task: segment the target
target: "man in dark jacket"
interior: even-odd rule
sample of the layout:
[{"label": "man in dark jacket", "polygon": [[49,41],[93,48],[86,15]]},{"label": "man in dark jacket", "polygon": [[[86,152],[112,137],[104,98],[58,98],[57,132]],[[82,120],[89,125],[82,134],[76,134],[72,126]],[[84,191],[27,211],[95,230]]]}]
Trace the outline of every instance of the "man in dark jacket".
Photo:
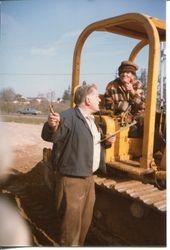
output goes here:
[{"label": "man in dark jacket", "polygon": [[[79,87],[76,91],[74,101],[77,107],[68,109],[60,114],[56,113],[49,113],[48,122],[45,123],[42,132],[42,137],[44,140],[53,142],[52,159],[54,169],[57,173],[56,188],[56,200],[57,214],[60,219],[60,233],[59,244],[62,246],[82,246],[91,223],[95,198],[95,192],[93,174],[99,167],[101,163],[101,147],[100,143],[101,135],[100,131],[94,121],[94,117],[92,114],[99,111],[99,104],[100,100],[97,89],[95,85],[87,85]],[[113,137],[109,139],[108,143],[113,143],[116,139]]]}]

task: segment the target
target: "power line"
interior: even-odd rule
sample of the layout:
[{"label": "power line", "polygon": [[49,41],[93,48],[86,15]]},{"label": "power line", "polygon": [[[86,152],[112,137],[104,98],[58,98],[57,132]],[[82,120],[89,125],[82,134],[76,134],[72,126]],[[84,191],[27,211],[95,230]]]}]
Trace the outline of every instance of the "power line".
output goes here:
[{"label": "power line", "polygon": [[[15,75],[20,76],[70,76],[73,74],[69,73],[0,73],[0,75],[6,75],[10,76],[11,74],[11,76]],[[113,73],[81,73],[81,75],[113,75]]]}]

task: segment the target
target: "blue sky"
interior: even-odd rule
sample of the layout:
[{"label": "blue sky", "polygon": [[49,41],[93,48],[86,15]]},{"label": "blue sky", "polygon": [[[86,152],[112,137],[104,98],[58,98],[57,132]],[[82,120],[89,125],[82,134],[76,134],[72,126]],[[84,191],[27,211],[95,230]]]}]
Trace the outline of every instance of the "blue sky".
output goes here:
[{"label": "blue sky", "polygon": [[[103,19],[130,12],[138,12],[166,20],[166,0],[67,0],[12,0],[10,1],[0,1],[1,15],[1,36],[0,59],[0,89],[9,87],[13,88],[15,92],[28,96],[36,96],[39,94],[46,94],[50,91],[55,91],[57,97],[61,97],[71,83],[73,53],[75,44],[78,37],[84,28],[91,23]],[[84,80],[89,83],[95,83],[99,86],[99,91],[103,92],[107,83],[114,78],[116,70],[122,60],[127,59],[132,47],[138,42],[134,40],[125,43],[125,38],[103,33],[101,34],[96,33],[88,38],[82,53],[81,78],[81,82]],[[136,61],[140,68],[147,68],[147,63],[146,56],[147,48],[145,48],[142,53]]]}]

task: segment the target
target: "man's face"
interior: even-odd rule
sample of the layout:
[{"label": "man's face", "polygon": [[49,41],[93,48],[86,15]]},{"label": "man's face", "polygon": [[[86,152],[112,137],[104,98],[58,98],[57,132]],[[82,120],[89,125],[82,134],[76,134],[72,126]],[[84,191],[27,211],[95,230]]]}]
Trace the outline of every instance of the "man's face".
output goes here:
[{"label": "man's face", "polygon": [[89,108],[91,109],[92,113],[94,113],[98,111],[99,111],[99,104],[101,100],[100,100],[98,92],[94,87],[92,93],[90,93],[87,97],[89,101]]},{"label": "man's face", "polygon": [[135,77],[135,75],[133,73],[129,72],[122,72],[120,75],[120,79],[124,86],[126,90],[130,91],[132,88]]},{"label": "man's face", "polygon": [[120,78],[123,83],[128,83],[132,82],[135,78],[134,74],[131,72],[123,72],[120,74]]}]

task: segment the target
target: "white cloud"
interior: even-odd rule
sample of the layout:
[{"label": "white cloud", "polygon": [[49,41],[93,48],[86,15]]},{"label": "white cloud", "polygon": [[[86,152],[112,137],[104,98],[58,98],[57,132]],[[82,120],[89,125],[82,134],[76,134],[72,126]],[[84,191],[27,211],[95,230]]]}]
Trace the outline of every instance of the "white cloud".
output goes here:
[{"label": "white cloud", "polygon": [[56,41],[56,46],[60,45],[69,44],[74,44],[76,40],[77,40],[79,35],[80,35],[81,31],[70,31],[72,32],[67,32],[62,34],[60,38]]},{"label": "white cloud", "polygon": [[30,51],[31,55],[40,56],[52,56],[56,55],[56,49],[53,47],[32,47]]},{"label": "white cloud", "polygon": [[63,47],[66,48],[66,46],[73,46],[80,33],[80,31],[71,32],[65,33],[55,42],[54,46],[48,46],[36,47],[32,47],[30,50],[30,54],[33,56],[50,56],[48,57],[54,56],[56,55],[58,50],[60,51],[62,46]]},{"label": "white cloud", "polygon": [[80,35],[81,31],[80,30],[78,31],[74,31],[65,33],[63,36],[66,37],[72,37],[70,38],[75,37],[76,37]]}]

